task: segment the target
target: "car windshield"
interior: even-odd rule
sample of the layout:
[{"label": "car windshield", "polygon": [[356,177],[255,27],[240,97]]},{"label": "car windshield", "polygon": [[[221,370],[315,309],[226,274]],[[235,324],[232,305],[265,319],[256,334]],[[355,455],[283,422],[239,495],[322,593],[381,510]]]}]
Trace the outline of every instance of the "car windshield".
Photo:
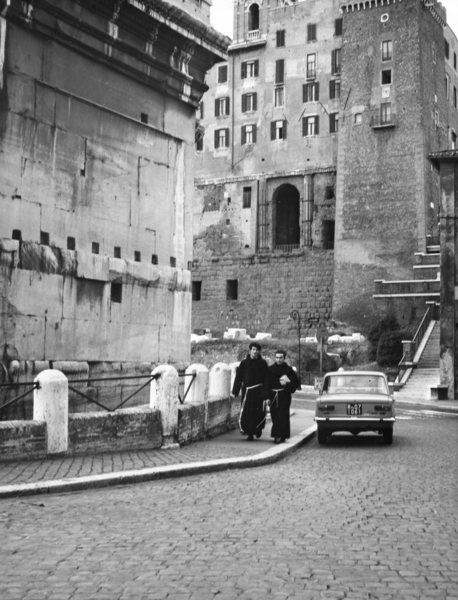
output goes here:
[{"label": "car windshield", "polygon": [[384,377],[375,375],[362,375],[342,374],[334,374],[326,377],[323,384],[323,392],[328,393],[340,394],[351,393],[378,393],[387,394],[388,392]]}]

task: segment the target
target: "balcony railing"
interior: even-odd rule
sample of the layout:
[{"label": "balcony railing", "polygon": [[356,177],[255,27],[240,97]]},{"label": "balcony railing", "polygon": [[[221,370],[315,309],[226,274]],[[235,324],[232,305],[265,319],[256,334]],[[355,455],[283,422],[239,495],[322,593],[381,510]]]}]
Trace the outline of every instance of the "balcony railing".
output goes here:
[{"label": "balcony railing", "polygon": [[398,123],[396,114],[392,113],[389,115],[383,115],[379,113],[381,112],[375,111],[371,116],[370,122],[370,126],[375,129],[395,127]]},{"label": "balcony railing", "polygon": [[258,29],[254,30],[252,30],[247,32],[247,39],[250,40],[255,40],[259,38],[260,38],[260,30]]}]

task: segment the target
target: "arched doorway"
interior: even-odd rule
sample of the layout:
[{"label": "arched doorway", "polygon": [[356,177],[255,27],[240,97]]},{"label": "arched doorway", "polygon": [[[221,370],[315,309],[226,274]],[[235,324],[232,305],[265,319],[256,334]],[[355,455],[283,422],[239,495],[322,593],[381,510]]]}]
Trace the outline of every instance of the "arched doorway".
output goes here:
[{"label": "arched doorway", "polygon": [[274,236],[274,248],[289,247],[298,247],[300,243],[300,210],[299,193],[296,187],[290,184],[283,184],[275,191],[273,200]]}]

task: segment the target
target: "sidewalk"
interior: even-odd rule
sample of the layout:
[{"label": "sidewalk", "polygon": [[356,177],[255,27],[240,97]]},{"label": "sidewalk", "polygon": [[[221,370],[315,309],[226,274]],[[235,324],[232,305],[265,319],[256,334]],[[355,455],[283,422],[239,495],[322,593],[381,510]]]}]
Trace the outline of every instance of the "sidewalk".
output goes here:
[{"label": "sidewalk", "polygon": [[269,419],[261,438],[252,442],[247,442],[246,437],[237,429],[214,438],[193,443],[183,447],[179,446],[154,450],[133,451],[36,460],[0,462],[0,498],[47,493],[64,492],[116,485],[237,468],[246,468],[272,463],[289,454],[313,437],[315,430],[313,410],[292,409],[291,422],[291,438],[284,443],[275,445],[270,435],[271,423]]},{"label": "sidewalk", "polygon": [[[38,460],[0,462],[0,498],[47,493],[72,491],[116,485],[230,469],[254,467],[274,462],[286,456],[304,444],[314,436],[316,428],[314,421],[314,408],[316,393],[311,386],[303,386],[302,391],[294,393],[291,420],[291,438],[282,444],[274,445],[270,433],[271,423],[269,419],[261,438],[250,443],[237,429],[214,438],[192,443],[182,447],[176,446],[154,450],[132,451],[63,457]],[[397,409],[437,411],[458,415],[458,401],[419,400],[413,397],[396,404]]]}]

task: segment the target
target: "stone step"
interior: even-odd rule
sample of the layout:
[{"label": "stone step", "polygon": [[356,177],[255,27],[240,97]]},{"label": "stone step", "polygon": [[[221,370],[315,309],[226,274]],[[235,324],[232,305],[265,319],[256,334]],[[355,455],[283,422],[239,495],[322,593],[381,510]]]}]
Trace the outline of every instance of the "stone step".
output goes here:
[{"label": "stone step", "polygon": [[433,279],[437,279],[437,276],[440,272],[440,264],[427,264],[425,265],[414,265],[413,268],[414,279],[416,280]]},{"label": "stone step", "polygon": [[415,260],[417,265],[423,265],[440,264],[440,253],[424,253],[418,252],[414,254]]}]

